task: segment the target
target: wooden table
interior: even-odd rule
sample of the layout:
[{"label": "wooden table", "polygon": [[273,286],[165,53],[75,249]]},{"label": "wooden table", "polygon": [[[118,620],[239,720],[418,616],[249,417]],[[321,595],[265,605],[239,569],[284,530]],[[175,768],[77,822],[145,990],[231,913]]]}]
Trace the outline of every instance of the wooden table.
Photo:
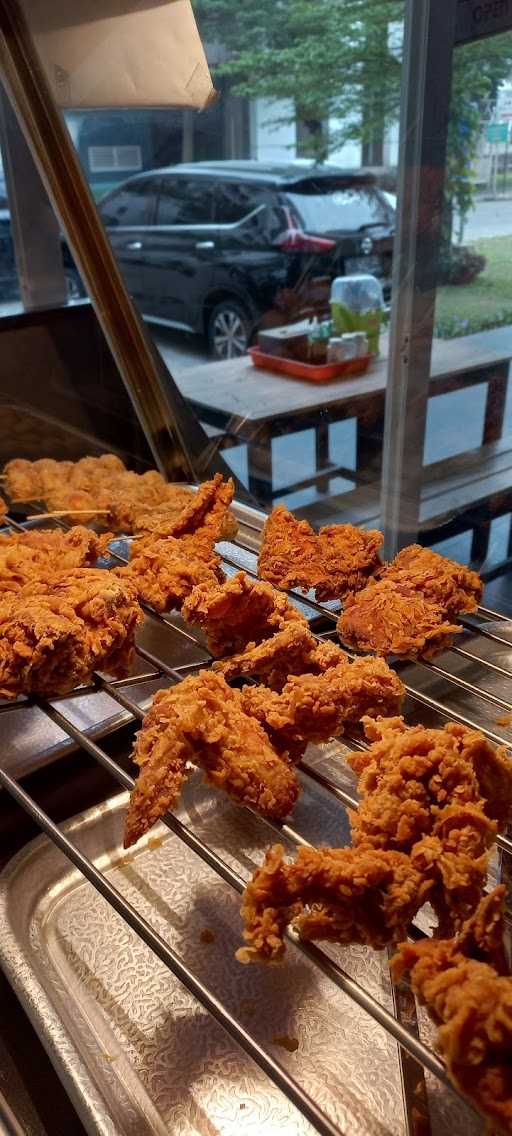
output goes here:
[{"label": "wooden table", "polygon": [[[182,394],[194,405],[202,421],[223,429],[230,438],[247,444],[249,488],[258,501],[267,505],[274,497],[315,484],[325,491],[332,476],[344,476],[359,484],[379,477],[387,371],[386,344],[383,340],[383,355],[374,361],[366,375],[350,379],[342,379],[321,385],[289,379],[265,369],[256,369],[247,357],[186,368],[177,379]],[[483,382],[488,384],[482,444],[498,440],[502,433],[510,360],[512,356],[512,326],[447,341],[435,341],[433,346],[430,395],[436,396]],[[311,476],[273,488],[272,439],[311,427],[315,432],[316,472]],[[330,423],[350,418],[357,418],[357,447],[356,470],[330,461],[328,428]]]}]

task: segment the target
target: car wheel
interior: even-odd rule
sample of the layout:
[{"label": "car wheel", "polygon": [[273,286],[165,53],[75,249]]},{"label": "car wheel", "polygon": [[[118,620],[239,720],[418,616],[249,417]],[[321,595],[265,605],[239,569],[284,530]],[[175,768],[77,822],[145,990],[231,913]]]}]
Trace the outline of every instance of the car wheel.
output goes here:
[{"label": "car wheel", "polygon": [[65,270],[65,275],[67,294],[67,303],[81,299],[83,296],[83,290],[78,276],[73,272],[69,270]]},{"label": "car wheel", "polygon": [[249,344],[251,331],[250,321],[247,313],[239,303],[233,300],[227,299],[218,303],[213,309],[209,318],[207,331],[209,348],[212,354],[216,359],[223,360],[245,355]]}]

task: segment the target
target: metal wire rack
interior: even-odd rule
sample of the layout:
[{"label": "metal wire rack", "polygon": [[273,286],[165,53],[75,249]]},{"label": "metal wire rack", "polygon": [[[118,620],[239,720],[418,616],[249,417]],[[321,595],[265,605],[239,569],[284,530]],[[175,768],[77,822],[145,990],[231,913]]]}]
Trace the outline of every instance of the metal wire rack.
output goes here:
[{"label": "metal wire rack", "polygon": [[[298,1109],[320,1134],[339,1136],[339,1128],[281,1063],[277,1062],[192,971],[181,958],[37,804],[15,778],[0,768],[0,783],[151,950]],[[287,934],[299,951],[395,1039],[398,1046],[406,1131],[412,1136],[431,1131],[423,1072],[433,1074],[455,1094],[443,1063],[420,1038],[413,995],[403,982],[393,993],[393,1014],[319,947],[303,943],[292,929]],[[140,706],[123,688],[155,678],[180,682],[185,674],[169,665],[139,644],[136,654],[153,669],[121,680],[108,680],[97,674],[90,686],[80,688],[80,695],[103,690],[137,722],[144,716]],[[134,779],[85,731],[74,724],[65,711],[68,694],[50,700],[31,699],[41,712],[105,769],[123,789],[131,789]],[[246,882],[211,848],[177,817],[169,813],[162,822],[229,886],[241,894]],[[255,561],[251,562],[262,529],[245,515],[237,541],[220,547],[225,564],[256,576]],[[447,705],[412,682],[405,682],[411,705],[482,730],[492,741],[503,742],[503,737],[468,714]],[[436,663],[421,663],[431,674],[456,690],[512,713],[512,702]],[[299,765],[303,777],[330,793],[344,807],[357,808],[357,799],[341,784],[305,759]],[[512,641],[484,625],[487,620],[507,622],[501,614],[482,607],[478,611],[479,622],[463,620],[465,628],[512,651]],[[509,667],[477,655],[463,647],[453,647],[451,653],[500,678],[512,679],[512,657]],[[323,618],[329,628],[337,617],[330,608],[295,592],[291,596],[311,613],[311,619]],[[295,845],[308,843],[291,824],[282,824],[260,817],[272,836],[285,837]],[[147,607],[148,616],[165,626],[167,634],[198,642],[189,631],[171,624],[166,618]],[[512,840],[502,835],[497,842],[502,855],[512,853]],[[24,531],[25,525],[8,516],[4,523],[13,530]],[[365,742],[358,736],[345,737],[352,747],[365,748]],[[415,674],[419,663],[406,670]],[[19,702],[18,713],[28,704]],[[412,927],[412,935],[422,934]],[[114,559],[125,559],[116,552]],[[4,706],[1,713],[14,707]]]}]

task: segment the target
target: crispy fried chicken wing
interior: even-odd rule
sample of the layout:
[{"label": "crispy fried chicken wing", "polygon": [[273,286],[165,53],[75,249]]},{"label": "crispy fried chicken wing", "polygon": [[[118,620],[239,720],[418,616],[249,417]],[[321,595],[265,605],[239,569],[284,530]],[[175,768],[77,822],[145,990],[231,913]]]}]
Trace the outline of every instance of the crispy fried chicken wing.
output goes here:
[{"label": "crispy fried chicken wing", "polygon": [[257,717],[267,731],[274,747],[294,761],[301,757],[309,741],[320,742],[342,733],[347,725],[356,723],[366,714],[377,715],[396,711],[399,707],[405,691],[402,682],[382,659],[357,659],[350,663],[346,655],[342,661],[319,674],[305,674],[291,677],[280,694],[261,686],[245,686],[242,691],[243,705],[247,712]]},{"label": "crispy fried chicken wing", "polygon": [[35,529],[0,537],[0,590],[2,594],[19,591],[22,586],[32,580],[46,580],[69,569],[94,565],[98,558],[106,554],[112,534],[107,533],[100,536],[83,526],[77,526],[68,530],[58,529]]},{"label": "crispy fried chicken wing", "polygon": [[292,622],[268,639],[240,653],[213,663],[213,669],[225,676],[228,681],[238,677],[259,676],[272,689],[281,691],[290,676],[307,672],[317,675],[348,658],[340,647],[329,641],[320,642],[304,623]]},{"label": "crispy fried chicken wing", "polygon": [[398,980],[404,972],[410,972],[412,988],[438,1026],[437,1045],[455,1084],[491,1122],[505,1132],[512,1132],[512,979],[507,972],[503,947],[503,911],[505,887],[498,887],[482,900],[473,917],[464,926],[459,937],[450,940],[427,939],[415,944],[403,942],[391,965]]},{"label": "crispy fried chicken wing", "polygon": [[376,530],[366,531],[349,524],[325,526],[317,535],[306,520],[298,520],[281,504],[273,510],[265,524],[258,564],[258,571],[261,578],[284,590],[297,587],[307,590],[314,589],[318,600],[327,600],[342,597],[348,592],[364,587],[368,579],[380,566],[379,549],[383,541],[383,535]]},{"label": "crispy fried chicken wing", "polygon": [[237,803],[249,805],[264,815],[281,818],[290,812],[299,794],[299,786],[293,770],[275,752],[261,726],[244,712],[240,693],[228,686],[222,676],[203,671],[156,695],[138,736],[133,756],[141,770],[131,795],[125,830],[125,846],[133,845],[176,801],[182,784],[187,775],[187,763],[193,763],[205,771],[207,782],[225,790]]},{"label": "crispy fried chicken wing", "polygon": [[211,548],[222,538],[227,539],[235,535],[238,527],[236,520],[229,510],[234,494],[234,483],[232,478],[224,481],[221,474],[216,474],[212,480],[202,484],[192,500],[184,509],[180,516],[171,527],[169,534],[175,537],[192,536],[197,543]]},{"label": "crispy fried chicken wing", "polygon": [[376,583],[372,582],[361,591],[346,597],[344,610],[338,621],[337,628],[342,643],[359,651],[375,653],[382,656],[395,655],[413,659],[427,659],[452,645],[453,636],[463,629],[447,621],[444,611],[439,605],[424,598],[422,594],[409,586],[391,579],[383,579]]},{"label": "crispy fried chicken wing", "polygon": [[0,696],[9,698],[28,693],[46,694],[64,693],[90,680],[95,670],[103,670],[115,675],[126,674],[132,660],[134,634],[142,615],[132,584],[118,579],[109,571],[91,568],[74,568],[59,576],[54,576],[47,581],[36,580],[23,586],[19,591],[0,600]]},{"label": "crispy fried chicken wing", "polygon": [[447,617],[453,617],[462,612],[472,612],[476,610],[483,593],[483,584],[479,575],[461,564],[449,559],[430,549],[414,544],[401,550],[394,560],[382,570],[381,577],[401,583],[419,592],[428,600],[439,606]]},{"label": "crispy fried chicken wing", "polygon": [[198,626],[206,633],[209,651],[216,657],[222,657],[256,645],[292,623],[308,624],[305,617],[289,602],[284,594],[275,591],[269,584],[251,579],[244,572],[240,572],[213,590],[206,584],[199,584],[186,600],[182,609],[183,616],[190,623]]},{"label": "crispy fried chicken wing", "polygon": [[[131,579],[136,587],[141,600],[151,605],[156,611],[166,612],[181,608],[184,601],[198,584],[211,588],[217,587],[225,578],[220,565],[220,558],[212,552],[208,555],[205,547],[196,547],[191,537],[179,539],[167,537],[140,540],[132,543],[129,566],[117,570],[117,575]],[[202,554],[208,558],[202,559]]]},{"label": "crispy fried chicken wing", "polygon": [[283,846],[276,845],[267,852],[265,860],[245,889],[242,908],[246,946],[238,950],[236,956],[240,962],[279,962],[285,953],[284,934],[289,923],[295,926],[304,940],[328,940],[343,944],[362,943],[378,948],[398,940],[428,896],[430,885],[413,866],[407,856],[397,852],[381,852],[373,849],[319,848],[300,847],[293,862],[285,863]]}]

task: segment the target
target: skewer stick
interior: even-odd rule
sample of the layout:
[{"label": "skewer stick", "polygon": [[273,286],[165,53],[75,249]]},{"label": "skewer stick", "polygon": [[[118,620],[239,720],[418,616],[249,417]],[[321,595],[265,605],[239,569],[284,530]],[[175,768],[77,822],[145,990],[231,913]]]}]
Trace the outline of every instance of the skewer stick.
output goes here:
[{"label": "skewer stick", "polygon": [[111,511],[108,509],[95,509],[91,507],[87,509],[74,509],[58,510],[51,512],[31,514],[27,516],[27,520],[50,519],[56,517],[72,515],[76,516],[81,515],[108,515]]}]

